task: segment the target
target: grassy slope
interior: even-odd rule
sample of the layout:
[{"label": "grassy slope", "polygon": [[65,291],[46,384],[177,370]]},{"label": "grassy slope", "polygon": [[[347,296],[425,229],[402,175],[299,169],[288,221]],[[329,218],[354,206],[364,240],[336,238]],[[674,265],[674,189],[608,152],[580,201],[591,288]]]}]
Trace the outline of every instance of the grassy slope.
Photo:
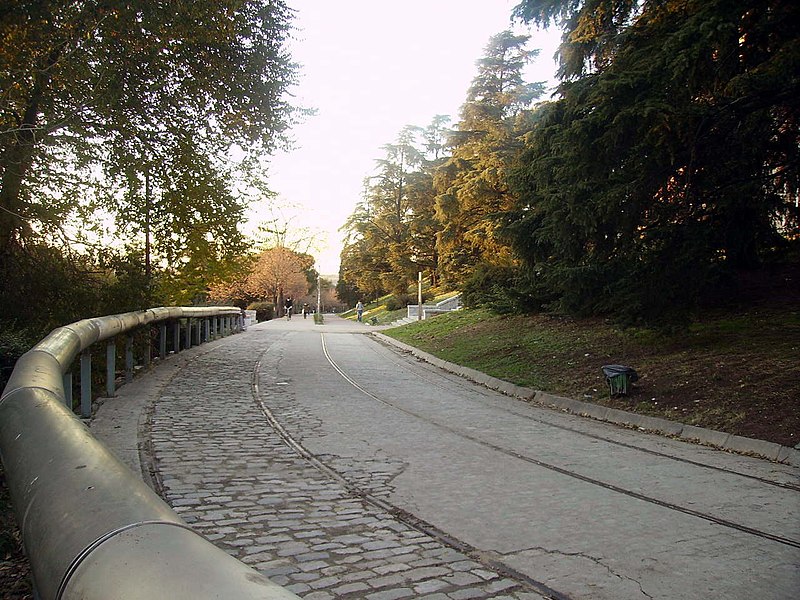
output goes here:
[{"label": "grassy slope", "polygon": [[[377,325],[389,324],[407,316],[408,312],[406,307],[391,311],[388,310],[386,304],[391,295],[391,293],[373,302],[365,304],[362,319],[365,323],[371,323],[374,317]],[[453,291],[445,291],[436,294],[434,298],[430,303],[437,303],[452,297],[458,293]],[[341,317],[354,320],[358,317],[355,307],[339,314]],[[436,290],[428,288],[427,292],[435,292]],[[415,292],[415,288],[408,293]]]},{"label": "grassy slope", "polygon": [[[641,330],[620,331],[602,320],[576,320],[544,315],[499,317],[480,310],[465,310],[387,331],[391,336],[443,358],[525,386],[583,400],[793,446],[800,441],[800,311],[795,306],[755,309],[743,313],[709,316],[683,333],[669,336]],[[627,397],[611,399],[600,369],[604,364],[625,364],[636,370],[641,378]]]}]

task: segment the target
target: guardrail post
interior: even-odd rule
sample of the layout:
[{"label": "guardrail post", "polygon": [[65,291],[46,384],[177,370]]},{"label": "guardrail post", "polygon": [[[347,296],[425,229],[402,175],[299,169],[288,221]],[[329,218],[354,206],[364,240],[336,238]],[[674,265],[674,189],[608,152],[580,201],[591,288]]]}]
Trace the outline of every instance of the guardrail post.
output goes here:
[{"label": "guardrail post", "polygon": [[206,317],[204,320],[204,328],[205,342],[209,342],[211,340],[210,327],[210,318]]},{"label": "guardrail post", "polygon": [[167,326],[166,322],[159,323],[159,356],[161,360],[165,359],[166,355],[167,343]]},{"label": "guardrail post", "polygon": [[173,351],[176,355],[180,350],[180,320],[176,319],[173,324]]},{"label": "guardrail post", "polygon": [[191,318],[186,318],[186,326],[184,332],[184,349],[191,349]]},{"label": "guardrail post", "polygon": [[199,345],[198,346],[202,344],[202,327],[203,319],[196,319],[196,345]]},{"label": "guardrail post", "polygon": [[152,336],[153,330],[151,326],[147,325],[142,329],[145,339],[145,345],[143,357],[143,363],[144,367],[149,367],[151,363],[152,353]]},{"label": "guardrail post", "polygon": [[114,337],[113,339],[108,340],[106,346],[106,394],[109,398],[115,396],[115,379],[116,367],[115,363],[116,353],[116,341]]},{"label": "guardrail post", "polygon": [[73,384],[73,379],[72,372],[70,371],[63,375],[64,395],[65,404],[69,410],[72,410],[73,390],[72,388]]},{"label": "guardrail post", "polygon": [[134,363],[134,353],[133,348],[134,342],[134,338],[132,334],[128,334],[126,337],[126,362],[125,383],[131,383],[133,379]]},{"label": "guardrail post", "polygon": [[89,347],[81,352],[80,364],[81,374],[81,416],[88,419],[91,415],[92,390],[91,381],[91,353]]}]

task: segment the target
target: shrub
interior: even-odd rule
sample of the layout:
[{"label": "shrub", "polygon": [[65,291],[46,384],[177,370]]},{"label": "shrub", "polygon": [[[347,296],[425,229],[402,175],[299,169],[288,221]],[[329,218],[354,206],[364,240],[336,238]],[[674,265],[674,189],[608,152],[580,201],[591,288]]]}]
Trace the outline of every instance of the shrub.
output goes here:
[{"label": "shrub", "polygon": [[0,389],[3,388],[18,358],[33,346],[36,342],[31,333],[24,330],[15,329],[6,322],[0,329]]},{"label": "shrub", "polygon": [[388,311],[393,311],[398,310],[402,308],[409,303],[402,304],[400,299],[396,296],[391,296],[386,299],[385,306]]},{"label": "shrub", "polygon": [[[407,294],[396,294],[388,298],[385,303],[386,309],[389,311],[399,310],[408,306],[409,305],[416,305],[418,302],[418,298],[417,294],[405,293]],[[428,303],[435,297],[430,291],[423,291],[422,298],[423,304]]]},{"label": "shrub", "polygon": [[474,272],[464,286],[462,299],[466,307],[484,307],[498,314],[521,313],[533,312],[541,309],[545,302],[552,300],[552,295],[542,290],[541,284],[533,280],[519,269],[513,266],[501,266],[482,263],[476,267]]},{"label": "shrub", "polygon": [[274,318],[274,307],[272,303],[261,301],[263,302],[254,302],[247,306],[247,310],[255,310],[257,322],[261,322],[270,320]]}]

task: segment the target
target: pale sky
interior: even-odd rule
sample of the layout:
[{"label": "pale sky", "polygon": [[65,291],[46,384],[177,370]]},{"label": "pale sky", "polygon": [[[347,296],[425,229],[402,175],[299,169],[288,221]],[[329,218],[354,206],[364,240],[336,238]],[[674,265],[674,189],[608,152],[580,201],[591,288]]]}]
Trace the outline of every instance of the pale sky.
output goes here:
[{"label": "pale sky", "polygon": [[[284,217],[292,227],[318,232],[319,244],[309,252],[317,257],[319,271],[326,276],[338,273],[342,234],[338,231],[361,198],[363,179],[375,171],[375,160],[383,157],[381,146],[394,142],[404,125],[427,126],[436,114],[447,114],[455,124],[469,86],[476,73],[475,61],[481,57],[490,37],[510,27],[510,13],[519,0],[330,0],[292,0],[288,3],[296,10],[294,38],[290,47],[295,62],[301,63],[299,85],[293,89],[296,105],[316,109],[317,114],[291,130],[296,148],[272,157],[268,180],[271,189],[278,193]],[[541,49],[540,55],[529,70],[528,81],[554,81],[555,64],[552,59],[560,34],[515,26],[514,31],[532,34],[529,49]],[[252,226],[269,218],[269,207],[254,205],[249,216]]]}]

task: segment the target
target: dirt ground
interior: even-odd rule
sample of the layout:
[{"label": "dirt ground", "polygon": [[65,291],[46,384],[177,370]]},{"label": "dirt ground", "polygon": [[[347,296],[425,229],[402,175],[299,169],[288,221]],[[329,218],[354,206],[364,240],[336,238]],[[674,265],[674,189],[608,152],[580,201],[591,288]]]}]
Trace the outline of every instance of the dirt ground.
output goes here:
[{"label": "dirt ground", "polygon": [[33,596],[30,575],[30,566],[22,548],[21,537],[11,509],[6,486],[4,474],[0,465],[0,600],[32,600]]}]

